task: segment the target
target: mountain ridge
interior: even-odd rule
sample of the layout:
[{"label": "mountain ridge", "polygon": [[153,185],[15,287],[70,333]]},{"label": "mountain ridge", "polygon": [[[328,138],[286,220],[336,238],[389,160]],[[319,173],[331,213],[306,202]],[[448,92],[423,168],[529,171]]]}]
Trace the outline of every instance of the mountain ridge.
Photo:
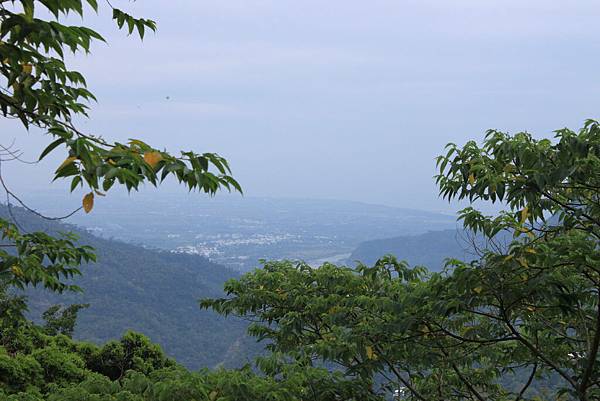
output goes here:
[{"label": "mountain ridge", "polygon": [[375,263],[382,255],[391,254],[411,265],[419,265],[424,266],[433,271],[440,271],[444,266],[446,258],[454,258],[465,260],[472,258],[474,252],[472,245],[468,243],[467,234],[462,230],[449,230],[430,231],[426,233],[417,235],[406,235],[367,241],[360,243],[347,259],[349,263],[360,262],[367,264]]}]

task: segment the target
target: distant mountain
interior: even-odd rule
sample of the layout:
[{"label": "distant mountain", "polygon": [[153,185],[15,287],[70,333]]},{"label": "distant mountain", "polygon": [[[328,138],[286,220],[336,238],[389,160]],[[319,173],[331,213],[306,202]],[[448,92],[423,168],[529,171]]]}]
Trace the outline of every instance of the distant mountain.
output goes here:
[{"label": "distant mountain", "polygon": [[474,259],[473,248],[465,232],[461,230],[446,230],[442,231],[432,231],[421,235],[403,236],[362,242],[352,253],[348,260],[351,263],[357,261],[371,265],[384,255],[389,254],[395,255],[398,259],[407,261],[411,265],[420,265],[425,266],[434,271],[439,271],[444,265],[445,258],[457,258],[463,260],[469,260]]},{"label": "distant mountain", "polygon": [[[73,281],[85,290],[84,294],[70,294],[56,295],[40,290],[29,290],[31,316],[37,316],[54,303],[90,303],[92,307],[81,311],[75,334],[75,338],[100,342],[121,336],[128,329],[142,332],[161,345],[167,353],[189,368],[211,367],[221,363],[231,366],[242,364],[253,349],[258,349],[256,343],[245,335],[246,323],[234,318],[225,319],[209,311],[201,311],[197,303],[200,298],[222,296],[223,283],[229,278],[238,277],[238,273],[211,262],[201,256],[155,251],[113,240],[99,238],[74,226],[43,220],[19,208],[14,208],[14,215],[19,225],[28,231],[64,232],[74,230],[80,237],[80,243],[94,246],[98,257],[98,263],[84,266],[82,276]],[[0,215],[7,217],[7,209],[3,204],[0,208]]]}]

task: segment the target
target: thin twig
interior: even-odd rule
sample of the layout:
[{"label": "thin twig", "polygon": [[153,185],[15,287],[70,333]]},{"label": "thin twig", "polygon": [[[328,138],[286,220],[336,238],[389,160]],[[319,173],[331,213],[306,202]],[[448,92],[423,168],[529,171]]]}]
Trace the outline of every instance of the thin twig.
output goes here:
[{"label": "thin twig", "polygon": [[7,201],[9,213],[17,225],[18,225],[12,214],[10,199],[11,197],[17,201],[23,208],[43,219],[52,221],[63,220],[68,218],[72,216],[84,208],[81,206],[68,214],[64,216],[58,217],[52,217],[46,216],[35,210],[30,207],[24,202],[8,188],[3,178],[1,168],[1,161],[0,163],[0,183],[7,195]]}]

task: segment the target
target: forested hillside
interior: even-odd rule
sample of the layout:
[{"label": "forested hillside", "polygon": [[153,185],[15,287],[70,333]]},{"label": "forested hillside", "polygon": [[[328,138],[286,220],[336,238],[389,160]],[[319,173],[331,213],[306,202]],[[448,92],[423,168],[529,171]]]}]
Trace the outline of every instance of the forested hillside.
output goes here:
[{"label": "forested hillside", "polygon": [[[40,290],[29,291],[31,316],[37,317],[52,304],[89,303],[90,307],[80,312],[74,337],[100,343],[120,336],[127,330],[141,331],[162,346],[168,355],[176,358],[178,362],[191,368],[211,367],[223,362],[230,367],[244,362],[248,347],[255,342],[245,338],[245,323],[235,319],[226,319],[211,311],[199,311],[198,300],[205,297],[213,297],[222,295],[223,284],[228,278],[238,277],[236,273],[199,256],[155,251],[113,240],[102,239],[68,225],[44,220],[22,209],[13,207],[13,213],[19,225],[28,231],[44,231],[52,233],[75,230],[80,238],[79,243],[94,246],[99,261],[82,267],[83,275],[72,281],[84,290],[83,294],[69,293],[59,295]],[[8,217],[6,206],[1,205],[0,216]]]},{"label": "forested hillside", "polygon": [[[238,87],[247,81],[231,63],[219,63],[217,53],[228,53],[237,36],[245,43],[259,42],[230,28],[220,11],[210,17],[228,37],[225,48],[208,31],[198,35],[165,35],[162,48],[147,48],[151,58],[129,70],[121,47],[95,29],[100,20],[110,20],[125,34],[148,38],[158,25],[145,14],[159,5],[140,9],[145,18],[130,15],[132,2],[85,0],[0,0],[0,121],[4,127],[19,127],[37,140],[20,143],[5,134],[0,147],[0,190],[8,205],[0,210],[0,401],[494,401],[600,401],[600,121],[587,119],[579,130],[560,128],[544,139],[523,130],[514,134],[489,128],[479,140],[451,140],[451,121],[438,113],[442,91],[420,103],[413,90],[408,109],[396,95],[393,104],[419,118],[416,132],[384,107],[382,88],[409,90],[414,86],[381,81],[375,97],[361,97],[344,69],[331,70],[344,79],[343,97],[368,102],[344,104],[344,116],[337,114],[328,97],[320,108],[317,81],[311,80],[315,56],[330,66],[336,53],[350,56],[296,7],[279,26],[307,25],[324,51],[315,53],[305,40],[267,48],[277,66],[287,59],[303,70],[302,76],[277,73],[277,102],[290,107],[302,121],[265,105],[265,116],[233,100],[244,97],[255,105],[268,97],[268,85],[255,80],[257,91],[233,92],[204,65],[217,60],[214,70],[232,70]],[[348,266],[327,261],[344,259],[361,240],[419,233],[453,227],[412,223],[426,215],[430,223],[448,220],[448,216],[402,212],[392,219],[376,210],[364,228],[352,224],[355,215],[314,207],[307,216],[263,202],[263,214],[307,230],[255,233],[262,222],[240,209],[233,226],[246,229],[250,237],[235,232],[211,239],[196,231],[192,220],[185,240],[204,240],[167,249],[161,245],[164,224],[173,228],[165,237],[175,239],[184,228],[165,209],[132,217],[134,230],[157,240],[140,247],[111,240],[108,230],[102,239],[63,222],[78,211],[87,219],[118,192],[137,192],[143,185],[159,187],[168,178],[192,192],[213,196],[223,191],[243,193],[226,158],[205,149],[237,146],[236,160],[267,162],[253,169],[241,166],[244,188],[274,192],[286,189],[304,195],[331,196],[330,188],[346,185],[353,197],[397,194],[423,205],[426,196],[416,173],[428,175],[414,142],[377,142],[382,133],[395,139],[426,138],[433,133],[449,142],[436,160],[438,197],[464,206],[456,216],[463,230],[397,238],[367,244],[353,256],[366,262]],[[92,70],[106,70],[108,80],[91,84],[116,87],[115,95],[133,91],[155,103],[155,110],[125,99],[93,114],[88,111],[96,99],[84,75],[69,66],[91,66],[72,57],[87,55],[101,45],[114,51],[103,53]],[[67,216],[54,218],[26,202],[49,165],[53,180],[64,180],[81,204]],[[240,244],[284,243],[289,246],[280,253],[265,253],[261,267],[240,275],[196,255],[172,254],[169,250],[210,255],[232,246],[228,256],[248,260],[252,269],[257,253],[238,253]],[[206,130],[197,118],[210,119],[198,106],[212,105],[245,112],[222,115],[228,121],[247,111],[277,137],[264,136],[240,119],[235,126],[254,146],[229,136],[228,129]],[[360,35],[347,35],[344,40],[376,51],[366,7],[360,9],[360,20],[351,21],[341,9],[325,10],[320,3],[314,10],[327,16],[327,33],[342,27],[331,15],[362,27]],[[463,106],[463,116],[448,108],[463,131],[477,124],[513,126],[518,122],[498,108],[503,97],[493,96],[494,119]],[[454,44],[467,36],[492,39],[484,30],[454,36],[441,22],[461,13],[440,14],[429,8],[423,11],[437,19],[408,24],[411,35],[417,26],[434,27]],[[302,84],[311,101],[284,101],[291,77]],[[386,68],[405,83],[431,83],[438,81],[397,70],[385,59]],[[175,24],[206,27],[198,13],[178,10]],[[480,97],[487,85],[449,86],[452,104],[463,90]],[[291,133],[274,124],[273,115],[300,130],[299,141],[277,141]],[[119,110],[105,124],[83,124],[83,118],[105,113],[108,109]],[[351,231],[343,252],[329,252],[339,230]],[[532,90],[518,80],[509,101],[522,97],[525,105],[538,104],[523,96]],[[244,7],[261,11],[252,19],[252,31],[268,22],[267,7]],[[527,38],[539,38],[529,21],[511,18],[504,27],[527,26]],[[355,118],[371,104],[378,110],[364,127]],[[352,125],[336,125],[330,137],[318,129],[326,119]],[[526,114],[544,128],[552,122],[531,108]],[[494,25],[469,12],[469,27]],[[202,76],[223,90],[218,96],[195,78]],[[259,59],[260,46],[246,48],[243,59]],[[188,121],[185,129],[178,123],[160,124],[164,116]],[[448,77],[450,63],[428,62]],[[469,61],[464,45],[447,51]],[[557,85],[551,98],[573,99]],[[299,52],[311,58],[311,68],[296,62]],[[484,64],[461,67],[471,78]],[[431,75],[432,70],[408,63],[409,70]],[[486,57],[490,65],[506,65],[504,57]],[[415,46],[443,58],[439,40],[434,49]],[[375,52],[366,57],[342,57],[346,62],[378,58]],[[300,238],[311,252],[293,253]],[[164,22],[172,8],[170,3],[157,13]],[[199,43],[203,46],[201,63],[192,62]],[[309,104],[321,109],[311,125]],[[364,142],[345,148],[357,132]],[[311,232],[315,226],[329,228],[326,236]],[[123,218],[98,216],[103,221],[123,223]],[[574,50],[582,54],[580,29]],[[142,210],[139,203],[128,197],[129,207]],[[260,77],[271,75],[260,61]],[[501,71],[492,69],[489,77],[495,82]],[[337,86],[327,73],[327,90]],[[331,155],[342,152],[346,166]],[[162,220],[159,227],[147,224],[148,219]],[[493,49],[503,44],[494,40],[485,44]],[[546,11],[535,9],[537,24]],[[481,46],[471,48],[481,62]],[[417,231],[397,227],[402,220]],[[569,14],[560,9],[560,25]],[[180,24],[190,16],[198,23]],[[181,209],[176,199],[168,208]],[[506,35],[494,29],[494,39]],[[403,125],[392,124],[386,113]],[[62,210],[72,210],[59,200]]]},{"label": "forested hillside", "polygon": [[374,263],[384,255],[391,254],[402,260],[406,261],[411,265],[420,265],[428,267],[431,271],[439,271],[444,265],[444,261],[448,258],[455,258],[466,260],[474,257],[474,250],[468,235],[461,230],[445,230],[443,231],[433,231],[419,235],[409,235],[363,242],[354,251],[349,258],[349,262],[359,261],[368,264]]}]

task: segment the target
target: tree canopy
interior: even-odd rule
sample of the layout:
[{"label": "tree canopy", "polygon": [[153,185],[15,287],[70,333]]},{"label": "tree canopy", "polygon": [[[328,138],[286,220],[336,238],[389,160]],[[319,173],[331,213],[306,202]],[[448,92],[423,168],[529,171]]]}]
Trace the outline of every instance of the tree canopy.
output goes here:
[{"label": "tree canopy", "polygon": [[[76,127],[78,119],[87,117],[89,103],[97,99],[87,87],[85,76],[80,72],[70,69],[65,60],[65,54],[90,53],[94,42],[105,42],[104,37],[88,26],[67,25],[65,21],[70,14],[77,14],[84,20],[85,13],[98,12],[100,7],[108,7],[117,26],[130,34],[137,33],[142,40],[147,31],[156,31],[156,24],[152,19],[136,18],[107,1],[99,3],[95,0],[18,0],[0,0],[0,111],[6,119],[18,119],[26,129],[36,129],[48,135],[49,144],[39,156],[39,161],[52,152],[64,151],[65,158],[54,173],[55,179],[69,179],[71,191],[81,187],[90,191],[83,197],[81,208],[88,213],[92,210],[96,196],[103,196],[116,184],[123,186],[128,190],[137,190],[141,184],[146,182],[156,186],[170,175],[190,189],[213,195],[222,188],[241,192],[241,187],[233,177],[227,160],[214,153],[207,152],[181,151],[178,155],[155,148],[139,139],[131,139],[126,143],[113,142],[100,133],[87,133]],[[4,241],[15,246],[16,253],[0,252],[0,275],[12,284],[21,287],[30,284],[41,284],[50,289],[60,291],[72,288],[64,284],[63,279],[79,273],[77,267],[84,261],[94,260],[90,248],[76,246],[71,237],[57,238],[40,233],[21,233],[15,222],[1,220],[0,224]],[[21,155],[5,143],[1,147],[2,161],[21,161]],[[0,180],[8,199],[26,205]]]},{"label": "tree canopy", "polygon": [[[462,146],[449,143],[446,154],[438,157],[439,174],[436,178],[442,198],[501,204],[502,212],[487,216],[471,206],[458,213],[466,230],[485,237],[487,244],[474,260],[449,259],[443,272],[432,273],[423,267],[411,267],[392,256],[383,257],[372,266],[344,267],[327,263],[320,267],[286,261],[265,262],[264,267],[226,284],[227,297],[200,301],[202,306],[225,315],[234,314],[252,320],[249,333],[266,342],[269,354],[257,360],[258,375],[250,366],[240,370],[190,373],[165,356],[160,348],[138,333],[126,333],[121,340],[98,346],[70,339],[79,305],[51,308],[44,315],[47,324],[40,326],[24,319],[25,299],[8,294],[5,288],[40,284],[54,291],[74,290],[67,280],[78,273],[80,264],[95,260],[93,249],[79,244],[72,235],[55,236],[41,232],[24,232],[15,221],[0,218],[0,396],[14,400],[118,399],[123,400],[383,400],[394,391],[409,400],[432,401],[557,399],[587,401],[600,400],[600,123],[589,119],[578,132],[566,129],[557,130],[553,139],[537,139],[527,133],[509,134],[489,130],[481,144],[471,141]],[[0,0],[0,110],[5,118],[18,120],[24,128],[48,134],[48,144],[37,160],[61,149],[65,157],[54,173],[55,179],[69,179],[71,190],[85,188],[81,209],[91,213],[97,196],[103,196],[116,185],[136,191],[143,182],[158,185],[169,176],[191,189],[212,195],[223,188],[242,192],[225,159],[215,153],[187,151],[174,154],[133,138],[123,144],[77,128],[78,120],[86,117],[89,103],[95,100],[82,73],[69,69],[64,55],[87,53],[104,38],[89,26],[71,26],[65,22],[70,14],[83,14],[109,8],[118,28],[141,37],[157,28],[152,19],[136,18],[107,1],[99,4],[94,0]],[[21,154],[7,145],[1,145],[0,162],[22,161]],[[26,205],[8,187],[0,172],[0,182],[9,200]]]},{"label": "tree canopy", "polygon": [[580,131],[558,130],[554,139],[537,140],[527,133],[512,135],[490,130],[480,146],[474,140],[461,147],[449,144],[447,154],[438,158],[440,194],[446,198],[499,203],[506,209],[494,216],[486,216],[470,206],[459,213],[465,229],[485,235],[487,245],[473,261],[448,260],[445,272],[431,274],[421,267],[412,268],[392,257],[381,258],[374,266],[343,267],[327,264],[315,269],[302,263],[275,262],[226,285],[227,298],[202,301],[202,306],[226,314],[240,315],[253,321],[251,333],[269,344],[270,349],[306,363],[332,364],[350,376],[381,384],[381,391],[373,386],[374,393],[401,387],[408,392],[410,400],[490,400],[563,399],[591,400],[600,398],[600,246],[600,124],[588,120]]}]

